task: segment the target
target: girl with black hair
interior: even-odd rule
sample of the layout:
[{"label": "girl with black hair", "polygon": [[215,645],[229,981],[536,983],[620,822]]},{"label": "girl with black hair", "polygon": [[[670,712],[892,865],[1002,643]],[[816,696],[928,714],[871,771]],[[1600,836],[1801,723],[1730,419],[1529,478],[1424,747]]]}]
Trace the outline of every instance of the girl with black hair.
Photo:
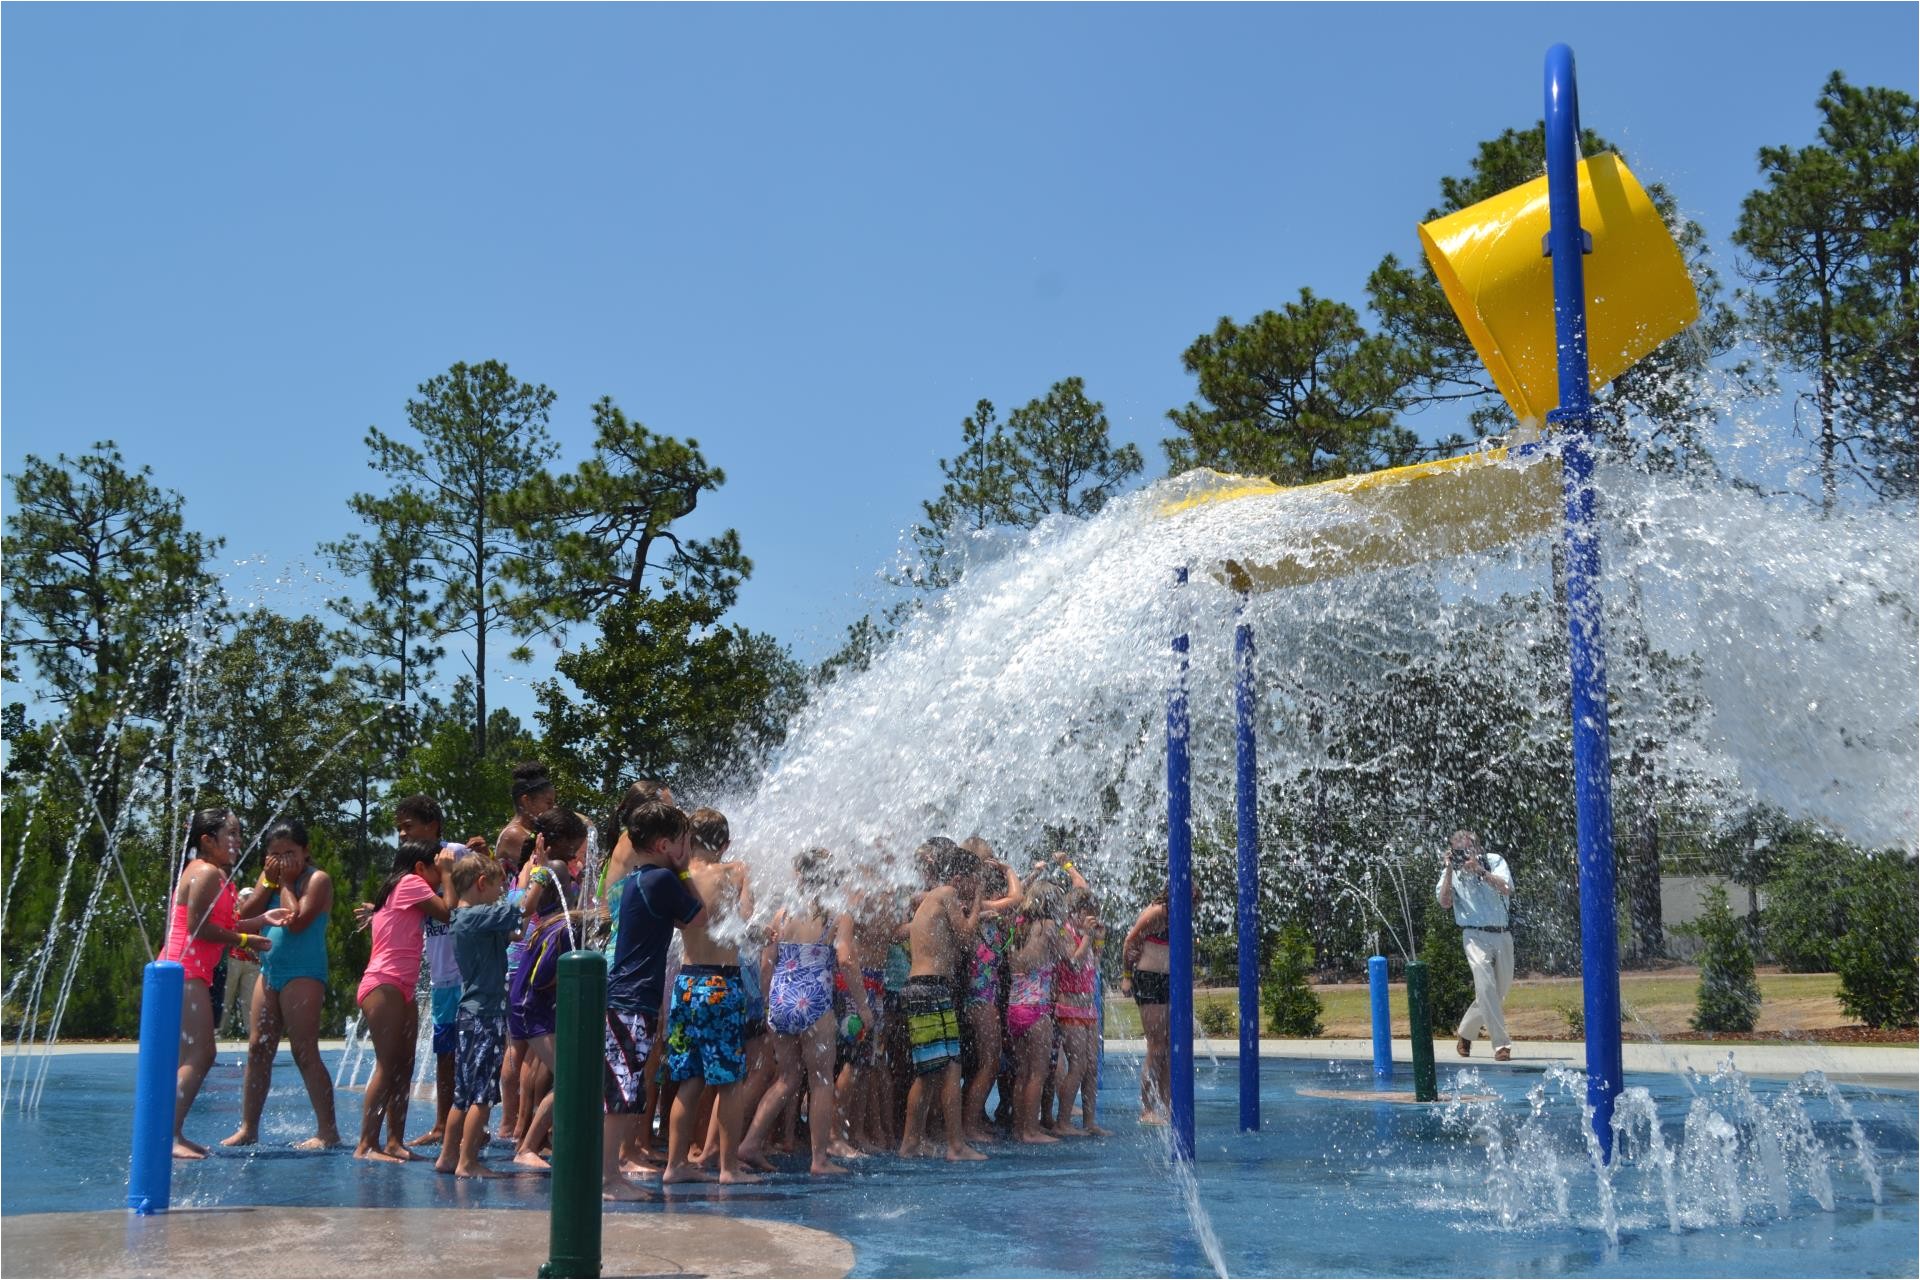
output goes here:
[{"label": "girl with black hair", "polygon": [[243,902],[283,907],[289,914],[285,922],[266,931],[271,944],[252,992],[249,1054],[244,1074],[241,1126],[220,1145],[232,1147],[255,1144],[283,1027],[287,1031],[295,1064],[301,1072],[316,1119],[316,1135],[295,1145],[298,1150],[318,1150],[341,1146],[336,1120],[332,1079],[318,1048],[319,1027],[329,974],[326,934],[334,890],[329,875],[311,862],[306,827],[294,818],[272,826],[264,841],[266,856],[261,878]]},{"label": "girl with black hair", "polygon": [[[567,904],[566,889],[573,883],[569,868],[585,844],[590,829],[585,818],[573,810],[550,807],[531,819],[532,844],[508,901],[525,906],[542,871],[560,895],[557,910],[564,910]],[[501,1082],[502,1096],[501,1136],[504,1140],[519,1142],[543,1092],[551,1087],[551,1061],[529,1057],[530,1035],[519,1033],[510,1007],[507,1020],[508,1040],[503,1058]],[[532,916],[521,939],[508,944],[507,971],[510,987],[532,948]]]},{"label": "girl with black hair", "polygon": [[523,856],[534,835],[533,823],[540,815],[555,807],[556,792],[545,765],[537,762],[518,764],[513,770],[510,794],[514,815],[500,832],[494,850],[511,876],[518,877],[522,870]]},{"label": "girl with black hair", "polygon": [[[207,1148],[184,1137],[184,1122],[216,1056],[216,1030],[210,988],[214,970],[231,946],[261,954],[270,951],[272,942],[253,931],[284,923],[289,913],[281,909],[239,916],[239,900],[229,875],[238,855],[242,832],[238,817],[228,808],[209,808],[194,813],[188,831],[189,857],[173,894],[171,923],[167,943],[157,959],[179,963],[185,971],[176,1096],[173,1156],[182,1159],[205,1159]],[[254,895],[249,895],[246,906],[252,908]]]}]

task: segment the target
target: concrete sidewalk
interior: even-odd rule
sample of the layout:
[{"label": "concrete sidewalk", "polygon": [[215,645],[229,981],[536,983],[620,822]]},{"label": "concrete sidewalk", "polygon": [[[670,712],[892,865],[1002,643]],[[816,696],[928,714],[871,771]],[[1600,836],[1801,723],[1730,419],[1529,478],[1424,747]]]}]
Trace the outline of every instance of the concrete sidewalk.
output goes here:
[{"label": "concrete sidewalk", "polygon": [[[1628,1072],[1677,1074],[1687,1068],[1708,1075],[1732,1055],[1735,1067],[1749,1076],[1792,1078],[1816,1069],[1834,1081],[1903,1089],[1920,1089],[1920,1049],[1901,1046],[1832,1046],[1812,1044],[1758,1044],[1741,1042],[1665,1044],[1630,1042],[1623,1045],[1624,1066]],[[1435,1060],[1439,1067],[1471,1066],[1494,1070],[1562,1063],[1584,1069],[1586,1054],[1583,1042],[1515,1041],[1511,1063],[1496,1063],[1492,1057],[1492,1046],[1483,1040],[1476,1043],[1471,1058],[1458,1057],[1451,1037],[1435,1040]],[[1261,1039],[1261,1058],[1372,1061],[1372,1041],[1363,1039]],[[1199,1039],[1195,1041],[1196,1056],[1238,1060],[1238,1041]],[[1108,1051],[1144,1053],[1145,1041],[1108,1039]],[[1395,1063],[1412,1063],[1412,1041],[1398,1038],[1392,1043]]]},{"label": "concrete sidewalk", "polygon": [[[7,1243],[0,1276],[299,1277],[532,1277],[549,1255],[549,1215],[546,1211],[487,1207],[483,1213],[450,1213],[443,1209],[408,1209],[220,1206],[182,1207],[151,1217],[133,1217],[123,1210],[22,1215],[5,1218]],[[611,1276],[845,1277],[856,1259],[850,1242],[832,1233],[794,1224],[706,1213],[677,1215],[650,1209],[607,1209],[602,1220],[602,1273]]]}]

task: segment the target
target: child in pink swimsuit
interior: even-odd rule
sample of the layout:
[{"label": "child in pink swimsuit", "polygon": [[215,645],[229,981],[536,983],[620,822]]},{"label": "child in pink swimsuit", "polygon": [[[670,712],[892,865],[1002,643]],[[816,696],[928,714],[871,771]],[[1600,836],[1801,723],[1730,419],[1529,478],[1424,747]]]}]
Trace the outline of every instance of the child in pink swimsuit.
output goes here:
[{"label": "child in pink swimsuit", "polygon": [[1091,893],[1076,889],[1069,900],[1070,916],[1065,928],[1073,953],[1060,961],[1055,972],[1055,1014],[1063,1055],[1058,1080],[1058,1113],[1055,1132],[1065,1132],[1078,1094],[1081,1098],[1082,1130],[1089,1137],[1104,1134],[1097,1124],[1093,1056],[1096,1049],[1096,998],[1098,958],[1105,937]]},{"label": "child in pink swimsuit", "polygon": [[[241,830],[238,818],[228,809],[201,810],[193,815],[188,833],[189,859],[175,888],[169,935],[158,960],[178,962],[185,970],[175,1112],[173,1156],[184,1159],[204,1159],[208,1148],[184,1137],[184,1122],[215,1057],[216,1015],[209,990],[215,969],[230,946],[266,952],[272,943],[252,931],[285,922],[288,914],[283,908],[237,919],[242,904],[229,877],[240,847]],[[244,904],[249,910],[271,898],[250,890]]]},{"label": "child in pink swimsuit", "polygon": [[[424,928],[428,917],[445,923],[451,914],[449,869],[455,856],[435,842],[405,841],[400,844],[390,874],[373,904],[362,904],[357,916],[372,923],[372,947],[368,965],[356,994],[376,1054],[375,1067],[366,1089],[361,1132],[355,1156],[369,1160],[401,1161],[413,1158],[404,1143],[404,1124],[415,1062],[419,1010],[414,998],[424,949]],[[381,1122],[387,1125],[387,1141],[380,1144]]]},{"label": "child in pink swimsuit", "polygon": [[1049,1143],[1057,1141],[1039,1125],[1041,1098],[1053,1047],[1055,966],[1071,953],[1062,922],[1066,912],[1067,891],[1056,879],[1042,876],[1032,881],[1013,929],[1010,964],[1012,977],[1007,1016],[1008,1035],[1015,1043],[1016,1067],[1014,1137],[1023,1143]]}]

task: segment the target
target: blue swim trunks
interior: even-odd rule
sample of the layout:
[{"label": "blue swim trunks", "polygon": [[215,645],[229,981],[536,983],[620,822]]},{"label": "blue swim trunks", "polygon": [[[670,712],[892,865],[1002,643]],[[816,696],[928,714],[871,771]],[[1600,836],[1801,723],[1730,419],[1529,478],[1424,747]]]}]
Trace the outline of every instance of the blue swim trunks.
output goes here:
[{"label": "blue swim trunks", "polygon": [[457,1048],[452,1106],[463,1109],[475,1105],[494,1105],[500,1102],[500,1080],[505,1048],[504,1016],[491,1016],[460,1012],[456,1022]]},{"label": "blue swim trunks", "polygon": [[667,1024],[664,1058],[671,1080],[680,1081],[698,1077],[711,1086],[738,1082],[745,1075],[745,1049],[746,999],[738,966],[685,965],[676,978]]},{"label": "blue swim trunks", "polygon": [[431,988],[432,1038],[432,1052],[437,1055],[457,1053],[457,1026],[463,988],[457,985]]}]

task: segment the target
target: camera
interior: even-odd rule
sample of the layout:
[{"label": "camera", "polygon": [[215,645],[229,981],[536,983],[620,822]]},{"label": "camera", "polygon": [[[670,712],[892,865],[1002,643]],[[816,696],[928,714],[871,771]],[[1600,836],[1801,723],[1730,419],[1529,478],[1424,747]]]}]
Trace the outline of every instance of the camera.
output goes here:
[{"label": "camera", "polygon": [[1469,857],[1468,851],[1460,848],[1451,848],[1448,852],[1447,859],[1449,868],[1458,870],[1464,867]]}]

